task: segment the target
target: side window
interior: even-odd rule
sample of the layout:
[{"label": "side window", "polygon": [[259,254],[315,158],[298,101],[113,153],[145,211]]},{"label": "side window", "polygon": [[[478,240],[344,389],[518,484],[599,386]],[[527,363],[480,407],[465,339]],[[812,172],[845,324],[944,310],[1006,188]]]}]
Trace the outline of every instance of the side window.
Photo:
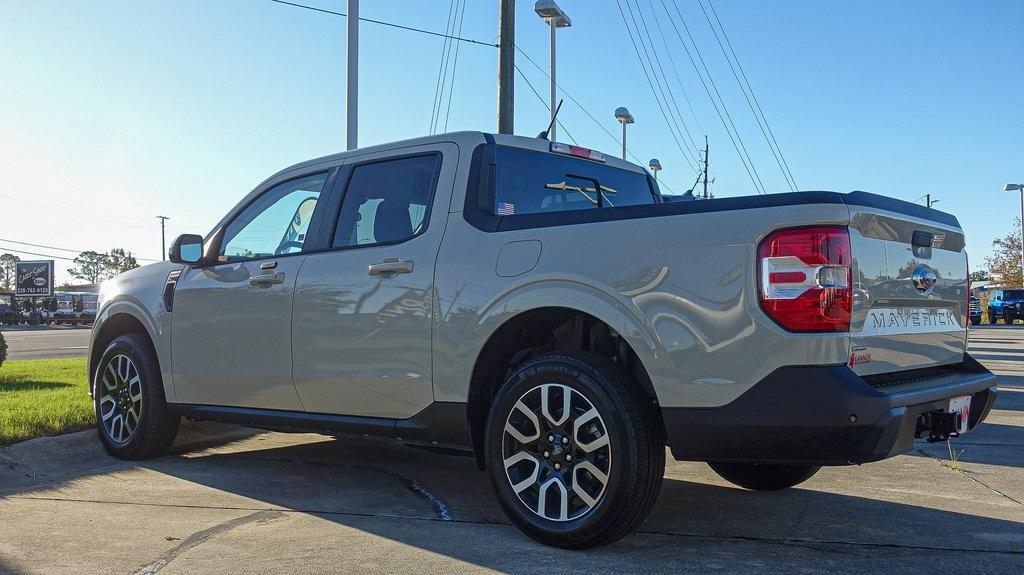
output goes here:
[{"label": "side window", "polygon": [[359,246],[400,242],[416,236],[425,229],[431,201],[441,161],[441,155],[436,153],[358,165],[354,168],[346,189],[332,244],[335,247]]},{"label": "side window", "polygon": [[[655,203],[655,198],[646,174],[622,169],[595,162],[558,154],[498,145],[495,154],[496,172],[493,183],[488,182],[488,194],[494,195],[483,200],[487,205],[480,206],[494,215],[503,216],[594,209],[601,207],[613,207]],[[602,195],[598,199],[598,185]]]},{"label": "side window", "polygon": [[327,178],[327,172],[284,182],[265,192],[228,224],[222,243],[219,258],[221,262],[234,261],[302,252],[311,218]]}]

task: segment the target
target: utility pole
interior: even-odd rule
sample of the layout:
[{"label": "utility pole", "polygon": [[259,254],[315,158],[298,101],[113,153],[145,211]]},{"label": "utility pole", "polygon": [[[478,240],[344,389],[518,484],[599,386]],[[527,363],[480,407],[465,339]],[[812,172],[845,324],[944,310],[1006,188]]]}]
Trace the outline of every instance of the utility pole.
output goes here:
[{"label": "utility pole", "polygon": [[930,193],[926,194],[926,207],[927,207],[931,208],[935,203],[939,203],[940,200],[931,200]]},{"label": "utility pole", "polygon": [[514,36],[515,26],[515,0],[499,0],[499,39],[497,105],[497,130],[499,134],[512,134],[514,130],[514,60],[515,40]]},{"label": "utility pole", "polygon": [[171,218],[162,216],[161,216],[156,216],[156,218],[160,220],[161,228],[161,235],[162,249],[161,253],[162,257],[162,260],[166,261],[167,249],[166,251],[165,232],[165,221]]},{"label": "utility pole", "polygon": [[708,200],[708,136],[706,133],[705,138],[705,200]]},{"label": "utility pole", "polygon": [[346,150],[355,150],[358,146],[358,33],[359,11],[358,0],[348,0],[347,31],[346,108],[347,127]]}]

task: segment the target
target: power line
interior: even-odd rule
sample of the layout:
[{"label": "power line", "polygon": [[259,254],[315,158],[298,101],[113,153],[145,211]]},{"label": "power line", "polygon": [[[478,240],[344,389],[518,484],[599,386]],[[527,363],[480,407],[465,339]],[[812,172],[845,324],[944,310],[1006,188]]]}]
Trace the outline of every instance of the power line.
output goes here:
[{"label": "power line", "polygon": [[445,37],[442,44],[442,48],[435,88],[429,131],[433,135],[436,122],[442,91],[442,75],[446,68],[449,42],[448,34],[450,33],[453,12],[456,0],[449,0],[449,5],[448,14],[446,20]]},{"label": "power line", "polygon": [[0,250],[4,250],[6,252],[11,252],[19,254],[23,254],[41,257],[45,257],[55,259],[67,261],[74,261],[74,258],[67,257],[61,256],[57,256],[50,254],[46,254],[27,251],[10,248],[4,246],[0,246]]},{"label": "power line", "polygon": [[[566,89],[555,82],[555,86],[607,135],[616,144],[620,143],[619,137],[610,132],[589,110]],[[519,46],[515,43],[513,47],[543,75],[550,81],[551,79],[547,71],[542,67]],[[644,162],[627,147],[627,155],[631,158],[638,164],[642,165]],[[669,186],[659,181],[659,185],[668,189],[670,193],[674,193]]]},{"label": "power line", "polygon": [[[699,68],[687,44],[683,38],[664,0],[660,1],[676,35],[695,71],[718,116],[752,183],[759,194],[766,194],[766,191],[748,154],[743,154],[746,150],[738,131],[734,135],[729,126],[732,122],[727,123],[725,118],[729,115],[723,99],[720,107]],[[704,69],[708,76],[707,80],[714,86],[713,78],[710,77],[710,74],[705,64]],[[681,13],[673,0],[677,12],[681,18]],[[701,57],[695,43],[694,50],[698,52],[698,57]],[[692,37],[687,29],[688,36]],[[714,92],[718,94],[717,87]],[[725,112],[725,116],[723,116],[723,108]],[[733,131],[735,127],[733,123]]]},{"label": "power line", "polygon": [[[452,73],[448,91],[448,103],[447,110],[445,114],[445,120],[443,132],[447,132],[448,122],[451,110],[454,91],[454,86],[458,60],[460,44],[455,44],[455,53],[452,68]],[[462,0],[461,8],[459,16],[458,30],[457,35],[461,35],[463,26],[465,10],[468,0]]]},{"label": "power line", "polygon": [[[773,155],[778,166],[791,190],[795,192],[798,188],[788,169],[788,165],[784,166],[784,160],[781,150],[778,146],[773,134],[769,137],[771,130],[763,116],[763,110],[759,116],[760,105],[756,110],[751,100],[754,96],[752,88],[748,81],[744,86],[745,74],[742,82],[736,68],[740,66],[738,58],[729,42],[729,50],[732,54],[731,60],[720,37],[705,8],[702,0],[698,0],[701,9],[731,70],[734,77],[742,92],[750,110],[758,124],[760,130]],[[716,21],[728,43],[728,39],[716,13]],[[736,63],[736,67],[733,66],[733,59]],[[707,4],[711,5],[710,0]]]},{"label": "power line", "polygon": [[[357,20],[394,28],[426,34],[440,37],[444,37],[459,41],[497,48],[497,44],[437,32],[398,24],[364,17],[359,17]],[[323,13],[343,17],[347,17],[346,13],[324,9],[283,0],[268,0],[271,2]]]},{"label": "power line", "polygon": [[[519,73],[521,78],[526,82],[528,86],[547,111],[550,113],[550,106],[544,98],[526,76],[525,74],[518,65],[514,65],[514,69]],[[566,128],[562,121],[556,118],[556,122],[569,139],[576,145],[580,145],[572,135]]]},{"label": "power line", "polygon": [[[639,48],[633,36],[633,31],[626,19],[625,13],[619,0],[616,0],[617,6],[633,47],[645,76],[662,116],[677,147],[690,165],[692,169],[697,169],[692,160],[687,154],[679,140],[674,125],[664,107],[648,71],[644,60],[644,56],[641,56]],[[630,10],[630,15],[636,26],[636,21],[627,0],[627,6]],[[636,35],[639,39],[639,28]],[[646,46],[644,50],[646,55]]]},{"label": "power line", "polygon": [[761,115],[770,136],[777,149],[779,149],[779,153],[786,170],[789,174],[790,179],[798,190],[799,189],[777,142],[773,132],[768,125],[767,120],[745,74],[745,72],[740,62],[736,56],[730,41],[720,21],[716,10],[710,0],[708,0],[709,6],[718,22],[730,51],[731,51],[745,83],[746,83],[756,106]]},{"label": "power line", "polygon": [[[78,254],[88,251],[94,251],[92,250],[80,250],[33,243],[0,238],[0,241],[35,248],[68,252]],[[137,260],[153,262],[160,261],[153,259],[136,257]],[[59,256],[52,256],[61,259],[74,259],[72,258],[62,258]],[[9,248],[2,248],[5,249],[9,249],[9,251],[20,251]],[[32,254],[35,255],[47,255],[45,254]],[[31,253],[29,252],[19,252],[22,253]]]},{"label": "power line", "polygon": [[[680,132],[680,136],[685,133],[691,145],[694,150],[699,149],[683,118],[668,80],[660,61],[657,50],[649,31],[646,20],[644,17],[638,1],[634,0],[637,12],[640,16],[639,23],[643,26],[644,34],[648,43],[651,47],[651,52],[654,56],[654,62],[664,81],[664,85],[668,96],[665,100],[667,109],[669,100],[671,100],[673,108],[669,108],[670,115],[674,107],[675,113],[674,118],[678,118],[678,123],[684,128]],[[654,73],[656,80],[658,80],[660,89],[662,80],[658,78],[658,74]],[[677,132],[680,126],[677,123]],[[652,66],[652,72],[654,72],[654,67]],[[637,30],[639,36],[639,28]]]},{"label": "power line", "polygon": [[687,91],[682,81],[674,60],[671,49],[669,48],[667,39],[665,35],[652,0],[649,0],[652,12],[656,12],[654,20],[659,31],[665,51],[669,59],[677,84],[678,85],[692,117],[699,130],[706,135],[707,131],[703,126],[695,112]]},{"label": "power line", "polygon": [[767,190],[760,177],[755,164],[744,143],[742,137],[733,120],[726,104],[702,56],[698,46],[692,35],[678,6],[676,0],[672,0],[675,9],[682,25],[693,46],[694,50],[715,93],[721,103],[724,114],[735,135],[743,154],[745,155],[752,171],[761,189],[762,193],[767,194]]}]

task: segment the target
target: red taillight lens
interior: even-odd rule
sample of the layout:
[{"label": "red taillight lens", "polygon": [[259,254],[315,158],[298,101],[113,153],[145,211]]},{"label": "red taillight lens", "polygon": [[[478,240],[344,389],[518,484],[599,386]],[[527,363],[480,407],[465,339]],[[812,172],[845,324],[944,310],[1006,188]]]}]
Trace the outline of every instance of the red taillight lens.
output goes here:
[{"label": "red taillight lens", "polygon": [[758,248],[758,266],[760,274],[760,304],[767,314],[781,326],[790,331],[799,332],[844,332],[850,329],[852,292],[851,281],[851,248],[849,232],[846,227],[829,226],[784,229],[773,232],[762,241]]}]

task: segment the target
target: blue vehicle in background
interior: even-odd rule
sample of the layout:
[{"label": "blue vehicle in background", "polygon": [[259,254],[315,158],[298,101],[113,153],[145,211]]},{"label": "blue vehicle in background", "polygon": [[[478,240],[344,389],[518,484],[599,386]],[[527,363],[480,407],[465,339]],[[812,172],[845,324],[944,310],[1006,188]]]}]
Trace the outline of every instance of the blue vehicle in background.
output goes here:
[{"label": "blue vehicle in background", "polygon": [[1024,289],[1001,289],[999,290],[992,290],[988,304],[989,324],[995,324],[1001,318],[1005,324],[1010,325],[1016,319],[1024,319]]}]

